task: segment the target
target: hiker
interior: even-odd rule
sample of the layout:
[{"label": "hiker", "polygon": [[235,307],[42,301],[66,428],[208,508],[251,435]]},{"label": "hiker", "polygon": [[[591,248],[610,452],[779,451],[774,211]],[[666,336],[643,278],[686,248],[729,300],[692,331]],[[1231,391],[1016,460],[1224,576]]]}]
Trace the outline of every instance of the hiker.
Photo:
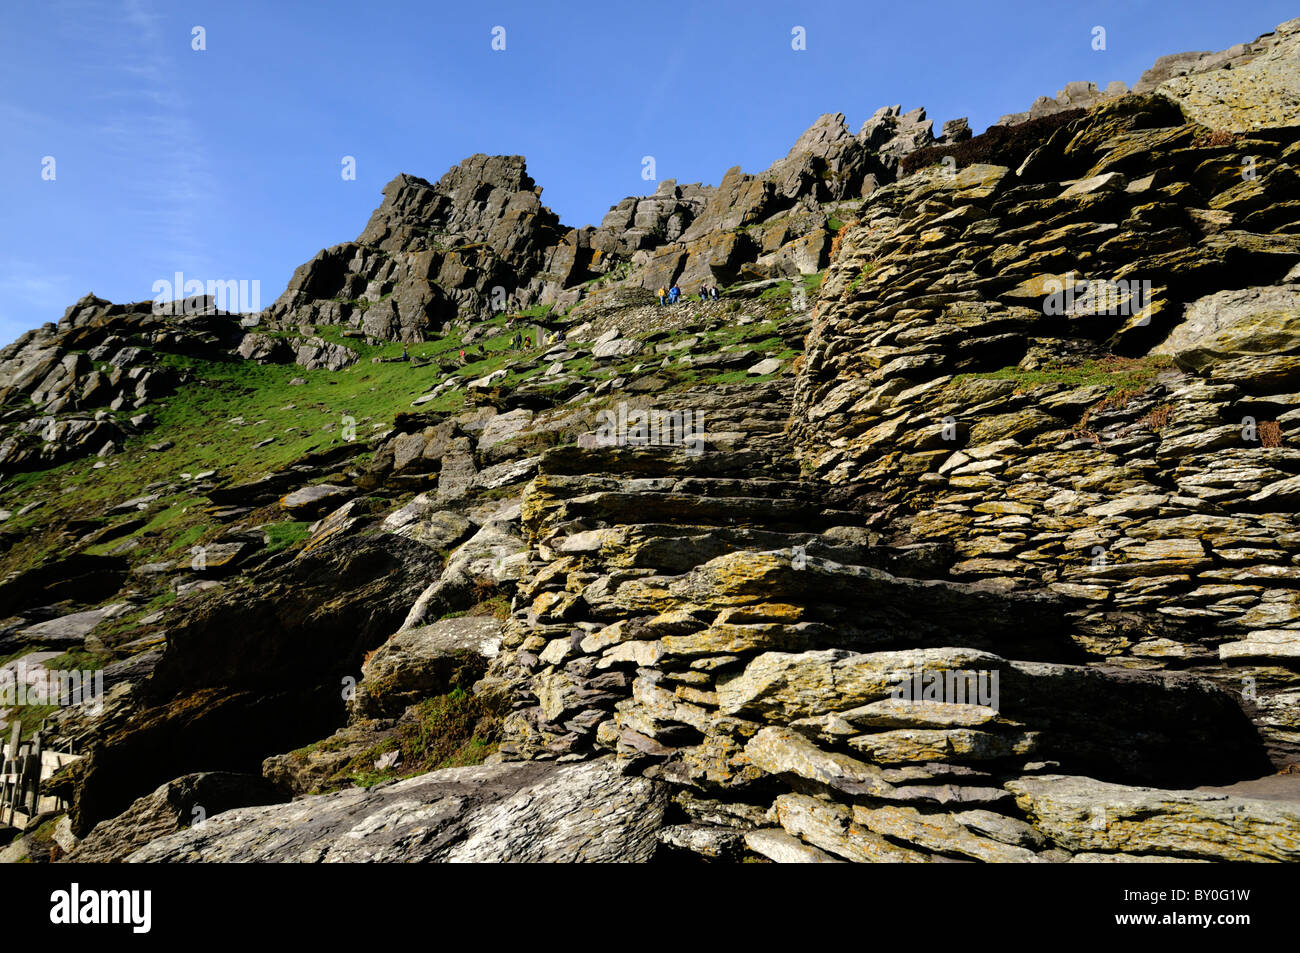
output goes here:
[{"label": "hiker", "polygon": [[706,286],[701,285],[699,292],[699,301],[704,302],[708,301]]},{"label": "hiker", "polygon": [[717,288],[714,286],[709,289],[709,295],[711,300],[716,301],[719,297],[719,293]]},{"label": "hiker", "polygon": [[461,349],[459,353],[460,362],[463,366],[466,362],[465,354],[465,350]]},{"label": "hiker", "polygon": [[680,288],[677,284],[673,284],[669,293],[669,299],[670,303],[675,304],[680,300],[681,292]]},{"label": "hiker", "polygon": [[666,291],[661,286],[657,292],[657,296],[661,307],[665,305]]}]

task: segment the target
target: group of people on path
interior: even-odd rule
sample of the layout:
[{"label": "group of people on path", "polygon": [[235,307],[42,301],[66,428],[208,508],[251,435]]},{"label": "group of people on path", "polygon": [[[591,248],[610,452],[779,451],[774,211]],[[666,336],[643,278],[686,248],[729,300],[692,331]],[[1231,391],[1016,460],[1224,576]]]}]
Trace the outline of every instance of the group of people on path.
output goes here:
[{"label": "group of people on path", "polygon": [[[661,287],[657,291],[660,306],[675,304],[681,300],[682,294],[680,287],[674,283],[668,291]],[[702,285],[698,292],[698,297],[701,302],[712,300],[717,301],[720,295],[717,288]]]},{"label": "group of people on path", "polygon": [[528,328],[518,329],[515,320],[511,319],[507,324],[508,329],[514,329],[512,340],[512,349],[519,350],[563,342],[567,339],[567,331],[563,329],[547,332],[540,327],[536,328],[536,341],[534,345],[533,330]]}]

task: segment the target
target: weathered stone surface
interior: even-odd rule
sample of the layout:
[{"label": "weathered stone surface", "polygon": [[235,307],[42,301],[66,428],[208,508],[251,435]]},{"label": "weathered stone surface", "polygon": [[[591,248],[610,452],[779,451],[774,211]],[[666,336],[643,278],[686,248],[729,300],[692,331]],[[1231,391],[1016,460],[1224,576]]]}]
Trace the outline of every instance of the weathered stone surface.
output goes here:
[{"label": "weathered stone surface", "polygon": [[466,655],[491,658],[500,651],[502,624],[492,616],[467,616],[402,630],[380,646],[362,667],[363,677],[351,702],[352,711],[359,717],[396,717],[409,705],[425,698],[443,694],[451,688],[449,680],[454,672],[466,665]]},{"label": "weathered stone surface", "polygon": [[771,652],[759,656],[738,676],[718,684],[719,706],[723,711],[737,715],[758,714],[787,721],[829,711],[842,711],[887,698],[895,687],[910,679],[918,666],[930,671],[945,671],[949,669],[978,669],[998,660],[995,656],[973,650],[924,649],[904,652],[887,652],[859,655],[839,650],[827,650],[797,654]]},{"label": "weathered stone surface", "polygon": [[972,834],[951,816],[944,814],[923,814],[914,808],[889,806],[874,809],[855,804],[852,815],[856,822],[877,834],[919,846],[936,852],[962,855],[986,862],[1038,862],[1039,858],[1033,851]]},{"label": "weathered stone surface", "polygon": [[951,761],[983,761],[1031,754],[1037,750],[1037,737],[1032,733],[1018,733],[1002,735],[962,728],[946,729],[901,729],[860,736],[849,740],[849,745],[874,762],[891,764]]},{"label": "weathered stone surface", "polygon": [[874,766],[845,756],[820,750],[795,731],[788,729],[770,727],[761,729],[745,746],[745,754],[753,764],[767,773],[794,775],[850,794],[861,795],[882,795],[892,791],[892,787],[883,780],[881,771]]},{"label": "weathered stone surface", "polygon": [[746,845],[753,851],[777,863],[839,863],[843,862],[821,850],[806,843],[780,829],[774,828],[766,828],[746,833],[745,838]]},{"label": "weathered stone surface", "polygon": [[1156,88],[1159,92],[1176,100],[1190,118],[1212,128],[1233,132],[1243,132],[1300,124],[1300,82],[1296,75],[1297,46],[1300,42],[1300,22],[1290,19],[1234,57],[1232,50],[1209,58],[1194,66],[1190,74],[1168,78]]},{"label": "weathered stone surface", "polygon": [[321,515],[342,503],[351,492],[347,487],[326,484],[302,488],[284,496],[279,503],[281,507],[297,518],[308,518]]},{"label": "weathered stone surface", "polygon": [[1188,306],[1184,319],[1154,352],[1177,358],[1181,364],[1195,370],[1203,370],[1213,363],[1250,355],[1271,355],[1295,350],[1300,344],[1300,286],[1290,285],[1252,288],[1220,292],[1199,299]]},{"label": "weathered stone surface", "polygon": [[82,863],[103,863],[120,862],[134,851],[157,839],[186,828],[201,828],[209,817],[234,808],[277,803],[286,800],[261,777],[221,772],[210,772],[183,776],[167,783],[133,803],[127,811],[115,818],[99,822],[64,860]]},{"label": "weathered stone surface", "polygon": [[1129,787],[1078,777],[1048,776],[1012,781],[1007,786],[1035,825],[1055,842],[1070,851],[1145,854],[1223,861],[1293,861],[1300,856],[1300,803],[1246,799],[1221,794]]},{"label": "weathered stone surface", "polygon": [[607,759],[575,765],[509,764],[445,769],[383,786],[305,797],[284,805],[230,811],[209,818],[204,825],[157,839],[128,857],[130,862],[278,862],[637,862],[652,859],[667,795],[655,781],[621,776]]},{"label": "weathered stone surface", "polygon": [[60,646],[72,647],[81,645],[87,636],[102,622],[129,611],[132,607],[125,603],[115,603],[95,609],[63,616],[23,628],[16,635],[20,643],[31,645]]},{"label": "weathered stone surface", "polygon": [[797,794],[785,794],[777,798],[773,809],[786,832],[845,860],[861,863],[927,862],[929,858],[925,853],[896,845],[856,823],[848,807]]},{"label": "weathered stone surface", "polygon": [[420,542],[434,550],[446,549],[463,540],[472,528],[471,522],[461,514],[437,508],[437,504],[426,494],[420,494],[405,506],[388,515],[381,524],[383,529]]}]

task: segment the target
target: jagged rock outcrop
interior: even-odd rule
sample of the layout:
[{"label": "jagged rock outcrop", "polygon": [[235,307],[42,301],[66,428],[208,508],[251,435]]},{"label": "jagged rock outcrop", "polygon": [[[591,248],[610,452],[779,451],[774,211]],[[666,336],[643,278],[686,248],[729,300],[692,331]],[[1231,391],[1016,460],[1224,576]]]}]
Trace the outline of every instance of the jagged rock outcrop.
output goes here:
[{"label": "jagged rock outcrop", "polygon": [[384,200],[356,241],[327,249],[296,271],[283,295],[263,314],[263,324],[287,329],[303,324],[347,325],[379,340],[421,341],[460,313],[485,314],[531,304],[537,295],[537,275],[555,266],[566,235],[554,213],[540,203],[540,190],[527,174],[522,156],[491,157],[480,154],[470,157],[433,184],[416,176],[400,175],[384,189]]},{"label": "jagged rock outcrop", "polygon": [[[397,176],[384,190],[385,199],[356,241],[326,249],[296,271],[283,296],[260,317],[264,326],[288,331],[300,325],[341,324],[378,340],[421,341],[447,323],[540,304],[569,308],[593,291],[628,286],[651,289],[678,283],[689,286],[730,284],[742,276],[765,278],[809,274],[824,268],[834,230],[827,204],[858,198],[895,177],[902,156],[935,140],[922,108],[903,115],[898,106],[881,109],[853,137],[840,114],[825,114],[798,139],[788,155],[757,176],[730,169],[716,187],[665,180],[650,197],[629,197],[612,207],[598,227],[566,228],[544,204],[520,157],[471,156],[434,184],[410,175]],[[264,359],[270,345],[251,335],[246,347]],[[965,136],[962,119],[953,126],[953,141]]]},{"label": "jagged rock outcrop", "polygon": [[39,469],[91,454],[109,455],[149,423],[132,412],[188,381],[188,375],[160,365],[159,353],[217,354],[233,346],[242,335],[236,315],[217,311],[209,298],[193,298],[177,303],[176,314],[156,313],[153,302],[117,305],[89,294],[67,309],[61,321],[26,333],[0,351],[0,472]]}]

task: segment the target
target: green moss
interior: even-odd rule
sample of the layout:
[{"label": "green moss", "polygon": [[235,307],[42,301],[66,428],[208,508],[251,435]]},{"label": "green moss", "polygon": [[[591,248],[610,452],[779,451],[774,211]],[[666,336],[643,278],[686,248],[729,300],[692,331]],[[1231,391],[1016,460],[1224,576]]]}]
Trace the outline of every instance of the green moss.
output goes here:
[{"label": "green moss", "polygon": [[1006,380],[1015,382],[1018,390],[1025,391],[1041,386],[1064,385],[1071,387],[1103,386],[1111,393],[1121,392],[1128,393],[1141,392],[1150,386],[1161,372],[1173,367],[1173,360],[1161,354],[1142,358],[1129,358],[1110,356],[1095,360],[1088,360],[1076,364],[1052,363],[1040,369],[1024,370],[1017,367],[1007,367],[991,372],[958,375],[956,380],[971,379]]},{"label": "green moss", "polygon": [[172,543],[165,551],[168,555],[183,554],[206,534],[208,527],[206,523],[191,525],[175,536]]}]

